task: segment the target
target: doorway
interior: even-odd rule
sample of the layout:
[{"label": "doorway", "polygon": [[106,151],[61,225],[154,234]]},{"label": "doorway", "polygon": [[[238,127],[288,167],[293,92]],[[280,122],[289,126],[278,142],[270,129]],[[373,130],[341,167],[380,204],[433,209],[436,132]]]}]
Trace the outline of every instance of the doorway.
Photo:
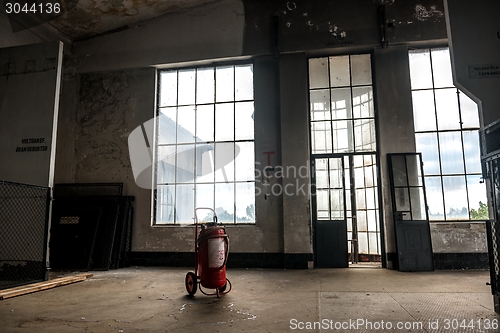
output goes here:
[{"label": "doorway", "polygon": [[346,267],[358,265],[362,263],[381,263],[382,246],[381,241],[377,176],[377,151],[374,98],[372,83],[371,58],[370,54],[349,55],[314,58],[308,59],[309,71],[310,131],[311,145],[311,173],[313,190],[312,206],[315,260],[316,267]]},{"label": "doorway", "polygon": [[361,266],[380,267],[381,259],[381,245],[376,158],[376,154],[350,154],[315,157],[312,161],[312,181],[315,191],[313,197],[313,212],[314,226],[316,267],[350,267]]}]

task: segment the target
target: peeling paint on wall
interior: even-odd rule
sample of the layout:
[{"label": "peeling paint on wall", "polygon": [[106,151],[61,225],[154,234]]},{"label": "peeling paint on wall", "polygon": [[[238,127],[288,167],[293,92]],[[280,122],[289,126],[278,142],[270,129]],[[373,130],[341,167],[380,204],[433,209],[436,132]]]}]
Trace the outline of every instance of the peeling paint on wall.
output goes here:
[{"label": "peeling paint on wall", "polygon": [[434,19],[436,20],[443,17],[444,13],[443,12],[436,9],[436,6],[432,6],[428,9],[422,5],[418,3],[415,7],[415,11],[414,16],[417,20],[422,21],[426,21],[430,19]]},{"label": "peeling paint on wall", "polygon": [[133,114],[135,102],[131,96],[127,79],[124,73],[103,73],[83,75],[81,79],[80,100],[77,117],[76,162],[76,181],[83,179],[101,179],[101,181],[123,181],[130,177],[130,163],[127,148],[127,138],[130,130],[126,122],[127,114]]},{"label": "peeling paint on wall", "polygon": [[487,253],[487,245],[485,225],[483,222],[467,223],[463,222],[464,223],[431,223],[430,225],[433,251],[435,253]]},{"label": "peeling paint on wall", "polygon": [[329,31],[334,37],[339,38],[345,38],[347,35],[346,31],[345,31],[334,24],[329,26]]},{"label": "peeling paint on wall", "polygon": [[287,2],[287,9],[290,11],[295,10],[297,7],[296,3],[294,2]]}]

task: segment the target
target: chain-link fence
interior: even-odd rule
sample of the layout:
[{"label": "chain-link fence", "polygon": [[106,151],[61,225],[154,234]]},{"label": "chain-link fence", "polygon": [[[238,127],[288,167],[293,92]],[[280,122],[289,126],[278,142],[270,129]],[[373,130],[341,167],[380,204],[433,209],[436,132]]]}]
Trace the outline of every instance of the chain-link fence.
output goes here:
[{"label": "chain-link fence", "polygon": [[39,281],[47,280],[47,269],[46,265],[50,188],[44,187],[0,181],[0,289]]}]

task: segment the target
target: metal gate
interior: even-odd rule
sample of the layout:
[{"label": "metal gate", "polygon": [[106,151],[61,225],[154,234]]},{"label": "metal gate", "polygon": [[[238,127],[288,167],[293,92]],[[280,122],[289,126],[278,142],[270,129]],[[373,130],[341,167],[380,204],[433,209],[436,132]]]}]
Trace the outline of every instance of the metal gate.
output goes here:
[{"label": "metal gate", "polygon": [[0,181],[0,289],[41,281],[48,279],[47,260],[47,245],[50,198],[50,188],[4,181]]},{"label": "metal gate", "polygon": [[490,269],[491,290],[493,296],[495,312],[500,313],[500,120],[484,128],[481,132],[481,140],[483,176],[489,186],[491,196],[492,212],[490,209],[490,220],[486,223]]}]

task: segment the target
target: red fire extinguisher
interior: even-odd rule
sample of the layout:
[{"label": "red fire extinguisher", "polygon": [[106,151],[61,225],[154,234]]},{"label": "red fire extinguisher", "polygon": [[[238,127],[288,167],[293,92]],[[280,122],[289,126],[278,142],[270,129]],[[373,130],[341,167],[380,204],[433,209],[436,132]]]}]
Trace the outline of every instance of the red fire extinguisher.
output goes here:
[{"label": "red fire extinguisher", "polygon": [[[218,225],[218,219],[215,211],[210,208],[196,208],[195,213],[195,272],[188,272],[185,279],[186,289],[189,295],[195,295],[199,283],[201,292],[206,295],[215,295],[219,298],[221,294],[227,294],[231,289],[231,284],[226,275],[226,266],[229,248],[229,239],[223,226]],[[197,210],[211,210],[213,213],[213,222],[201,224],[201,230],[198,235],[198,224]],[[205,292],[201,287],[215,289],[215,293],[210,294]],[[229,283],[229,290],[227,288]]]}]

